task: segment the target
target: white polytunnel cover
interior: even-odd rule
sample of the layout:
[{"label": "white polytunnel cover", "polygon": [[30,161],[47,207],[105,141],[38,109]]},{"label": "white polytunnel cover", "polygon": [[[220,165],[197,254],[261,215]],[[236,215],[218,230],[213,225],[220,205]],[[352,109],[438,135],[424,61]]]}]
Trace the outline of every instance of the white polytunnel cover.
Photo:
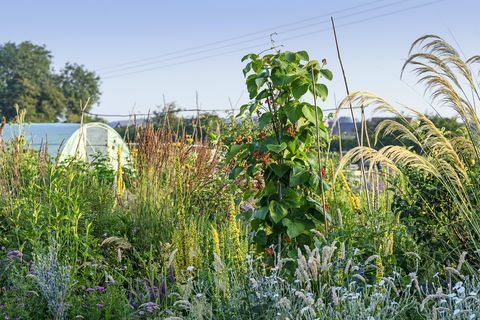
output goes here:
[{"label": "white polytunnel cover", "polygon": [[59,160],[62,161],[75,157],[85,161],[90,162],[100,157],[106,158],[115,170],[118,165],[118,156],[120,148],[121,161],[122,166],[128,165],[130,157],[128,146],[118,133],[108,125],[103,123],[94,122],[81,125],[80,124],[42,123],[38,123],[6,126],[2,133],[2,138],[7,141],[12,139],[15,136],[23,135],[31,147],[38,150],[42,145],[46,146],[49,154],[56,157],[59,152]]}]

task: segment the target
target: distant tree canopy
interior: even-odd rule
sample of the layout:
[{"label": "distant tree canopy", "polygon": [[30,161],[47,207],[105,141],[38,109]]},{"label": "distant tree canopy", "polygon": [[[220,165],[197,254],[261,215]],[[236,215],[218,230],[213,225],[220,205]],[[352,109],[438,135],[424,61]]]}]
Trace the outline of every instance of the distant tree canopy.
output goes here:
[{"label": "distant tree canopy", "polygon": [[93,72],[86,69],[81,65],[68,63],[58,73],[54,72],[52,65],[52,56],[45,46],[39,46],[27,41],[17,44],[10,41],[0,46],[0,116],[4,116],[10,121],[17,115],[16,106],[26,111],[26,120],[33,122],[56,122],[60,121],[79,122],[81,114],[81,106],[85,106],[86,111],[91,110],[92,106],[100,100],[100,78]]},{"label": "distant tree canopy", "polygon": [[[373,148],[378,149],[388,145],[401,145],[414,146],[409,142],[403,141],[398,139],[398,136],[391,134],[384,135],[382,134],[378,136],[377,144],[374,144],[375,140],[375,129],[379,122],[375,121],[367,120],[367,131]],[[447,132],[455,133],[465,125],[461,124],[455,117],[442,117],[436,114],[434,115],[427,115],[427,118],[431,120],[435,125],[438,128],[443,131]],[[350,136],[346,138],[342,138],[342,150],[347,151],[358,146],[357,140],[355,136]],[[330,150],[337,152],[339,151],[340,147],[338,136],[334,136],[331,142]],[[364,142],[365,146],[366,142]]]}]

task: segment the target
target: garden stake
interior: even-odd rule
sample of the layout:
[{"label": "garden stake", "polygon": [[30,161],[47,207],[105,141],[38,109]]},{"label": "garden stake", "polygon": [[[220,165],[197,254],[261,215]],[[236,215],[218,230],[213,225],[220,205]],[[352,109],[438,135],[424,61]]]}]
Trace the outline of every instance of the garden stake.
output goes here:
[{"label": "garden stake", "polygon": [[[336,46],[337,54],[342,72],[343,77],[347,95],[351,95],[350,94],[343,64],[340,53],[336,30],[333,17],[331,17],[331,21],[334,34],[335,42]],[[367,179],[366,179],[364,163],[363,159],[363,155],[361,155],[360,162],[360,166],[362,174],[364,184],[364,188],[367,202],[370,213],[371,211],[371,206],[369,194],[367,184]],[[355,133],[358,145],[362,146],[359,136],[357,124],[356,123],[352,105],[350,101],[350,110],[352,119],[354,126]]]}]

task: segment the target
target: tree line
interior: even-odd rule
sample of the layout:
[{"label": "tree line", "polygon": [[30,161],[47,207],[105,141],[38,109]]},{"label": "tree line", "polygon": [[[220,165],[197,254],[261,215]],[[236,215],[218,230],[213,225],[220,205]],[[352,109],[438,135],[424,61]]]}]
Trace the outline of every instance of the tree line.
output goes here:
[{"label": "tree line", "polygon": [[67,62],[58,72],[54,70],[52,61],[53,57],[50,51],[45,46],[37,45],[26,41],[20,43],[8,42],[0,45],[0,115],[10,121],[14,119],[19,109],[26,110],[26,121],[33,122],[79,122],[82,112],[82,107],[86,111],[91,110],[92,106],[100,100],[100,78],[95,72],[87,70],[83,65]]}]

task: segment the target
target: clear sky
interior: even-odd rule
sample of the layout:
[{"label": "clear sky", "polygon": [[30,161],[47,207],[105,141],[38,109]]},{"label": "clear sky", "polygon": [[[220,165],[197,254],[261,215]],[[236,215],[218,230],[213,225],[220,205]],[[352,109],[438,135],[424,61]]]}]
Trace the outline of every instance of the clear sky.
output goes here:
[{"label": "clear sky", "polygon": [[425,111],[428,107],[422,97],[422,88],[416,87],[414,79],[408,77],[401,81],[399,75],[410,45],[418,37],[427,34],[438,34],[453,43],[457,42],[466,56],[480,54],[479,0],[335,0],[289,0],[261,0],[224,1],[216,0],[164,1],[142,0],[132,1],[110,0],[84,0],[80,1],[50,0],[1,0],[0,5],[0,42],[29,40],[37,44],[45,44],[54,56],[54,65],[57,70],[67,61],[76,62],[96,71],[102,78],[100,103],[94,107],[93,112],[112,114],[129,113],[135,105],[135,112],[146,112],[162,104],[162,95],[184,108],[195,107],[195,91],[199,93],[200,107],[206,109],[229,109],[229,97],[233,104],[247,102],[240,58],[246,53],[258,52],[270,47],[269,33],[276,32],[275,41],[287,50],[307,50],[312,58],[327,59],[329,68],[335,73],[330,87],[330,99],[324,104],[326,109],[334,107],[334,95],[338,101],[346,95],[336,55],[333,37],[328,20],[331,14],[336,20],[341,50],[351,90],[363,90],[375,92],[394,102],[400,102]]}]

